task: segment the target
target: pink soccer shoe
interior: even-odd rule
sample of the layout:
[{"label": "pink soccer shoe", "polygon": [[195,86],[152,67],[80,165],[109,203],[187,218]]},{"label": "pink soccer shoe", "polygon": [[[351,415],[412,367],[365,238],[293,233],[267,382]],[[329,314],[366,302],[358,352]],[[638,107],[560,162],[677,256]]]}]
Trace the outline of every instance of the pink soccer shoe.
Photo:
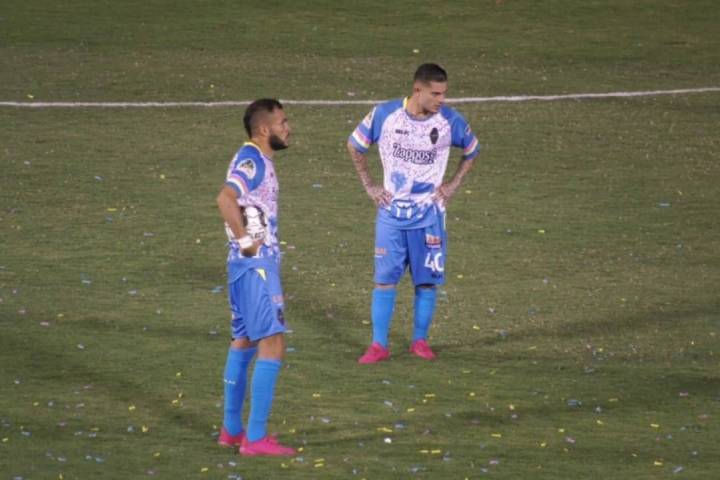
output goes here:
[{"label": "pink soccer shoe", "polygon": [[414,341],[411,346],[409,351],[413,354],[424,359],[429,360],[433,360],[437,357],[428,344],[426,340],[420,339],[421,340]]},{"label": "pink soccer shoe", "polygon": [[364,354],[358,359],[358,364],[371,364],[386,360],[390,357],[390,353],[388,349],[385,348],[377,342],[373,342],[368,348]]},{"label": "pink soccer shoe", "polygon": [[267,435],[267,436],[257,441],[253,442],[248,441],[245,436],[242,441],[239,451],[241,455],[246,456],[291,456],[296,454],[295,449],[281,445],[274,436]]},{"label": "pink soccer shoe", "polygon": [[245,432],[243,431],[236,435],[232,435],[228,433],[224,426],[222,427],[220,433],[217,443],[224,447],[235,447],[240,446],[245,436]]}]

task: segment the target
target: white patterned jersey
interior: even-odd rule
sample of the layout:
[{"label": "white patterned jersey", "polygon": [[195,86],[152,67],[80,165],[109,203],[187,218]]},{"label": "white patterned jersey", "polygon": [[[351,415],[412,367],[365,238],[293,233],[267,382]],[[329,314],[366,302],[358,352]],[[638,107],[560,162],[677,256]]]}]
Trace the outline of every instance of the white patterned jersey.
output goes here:
[{"label": "white patterned jersey", "polygon": [[377,105],[355,129],[350,137],[351,144],[359,153],[366,153],[372,144],[377,143],[384,173],[384,188],[394,196],[391,205],[379,212],[379,220],[403,228],[424,226],[425,216],[432,204],[432,194],[441,186],[447,166],[451,146],[462,149],[463,161],[475,159],[480,150],[480,145],[466,120],[451,107],[443,106],[437,114],[422,118],[415,117],[406,110],[407,98],[393,100]]},{"label": "white patterned jersey", "polygon": [[[267,225],[265,240],[258,253],[259,257],[276,257],[279,253],[278,226],[278,202],[279,190],[277,178],[272,160],[263,155],[259,147],[251,142],[246,142],[240,149],[233,158],[227,171],[225,184],[234,189],[237,194],[237,202],[240,207],[254,206],[260,209],[264,215]],[[230,250],[228,260],[243,259],[237,240],[226,222],[225,228],[229,241]]]}]

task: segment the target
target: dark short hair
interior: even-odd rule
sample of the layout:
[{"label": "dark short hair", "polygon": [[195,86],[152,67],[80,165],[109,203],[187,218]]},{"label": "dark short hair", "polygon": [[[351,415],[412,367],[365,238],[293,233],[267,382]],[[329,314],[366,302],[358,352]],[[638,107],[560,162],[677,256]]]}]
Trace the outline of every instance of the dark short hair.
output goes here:
[{"label": "dark short hair", "polygon": [[247,133],[248,137],[252,137],[253,132],[257,126],[258,118],[264,113],[271,113],[276,109],[283,109],[282,105],[278,100],[269,98],[263,98],[254,101],[247,107],[243,119],[244,127]]},{"label": "dark short hair", "polygon": [[446,71],[438,65],[433,63],[427,63],[419,66],[416,71],[414,77],[414,81],[418,81],[427,84],[431,82],[447,82],[448,77]]}]

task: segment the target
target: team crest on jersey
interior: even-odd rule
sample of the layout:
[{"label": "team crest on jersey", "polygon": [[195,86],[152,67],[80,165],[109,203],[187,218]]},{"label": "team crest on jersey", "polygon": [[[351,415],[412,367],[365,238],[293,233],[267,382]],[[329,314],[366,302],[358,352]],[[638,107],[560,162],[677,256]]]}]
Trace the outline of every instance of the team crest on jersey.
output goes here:
[{"label": "team crest on jersey", "polygon": [[254,162],[250,159],[247,159],[240,162],[237,168],[246,175],[248,179],[253,179],[256,174],[256,167]]},{"label": "team crest on jersey", "polygon": [[437,128],[433,128],[430,133],[430,139],[433,145],[435,145],[437,142],[439,138],[439,133]]}]

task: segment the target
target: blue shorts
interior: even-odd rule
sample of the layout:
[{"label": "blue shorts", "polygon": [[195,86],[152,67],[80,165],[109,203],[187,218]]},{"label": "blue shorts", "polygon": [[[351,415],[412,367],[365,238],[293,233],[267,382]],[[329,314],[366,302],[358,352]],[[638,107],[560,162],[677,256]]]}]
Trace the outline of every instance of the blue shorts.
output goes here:
[{"label": "blue shorts", "polygon": [[284,333],[286,329],[283,311],[284,306],[282,288],[277,270],[272,270],[260,268],[249,268],[228,284],[228,295],[232,316],[231,327],[233,340],[245,337],[252,341],[256,341],[280,333]]},{"label": "blue shorts", "polygon": [[382,221],[376,221],[375,250],[375,271],[374,280],[376,284],[398,284],[407,266],[411,273],[413,282],[415,286],[428,284],[437,285],[444,283],[444,275],[447,246],[447,236],[445,226],[444,215],[438,214],[436,221],[426,227],[411,229],[401,229],[393,227]]}]

